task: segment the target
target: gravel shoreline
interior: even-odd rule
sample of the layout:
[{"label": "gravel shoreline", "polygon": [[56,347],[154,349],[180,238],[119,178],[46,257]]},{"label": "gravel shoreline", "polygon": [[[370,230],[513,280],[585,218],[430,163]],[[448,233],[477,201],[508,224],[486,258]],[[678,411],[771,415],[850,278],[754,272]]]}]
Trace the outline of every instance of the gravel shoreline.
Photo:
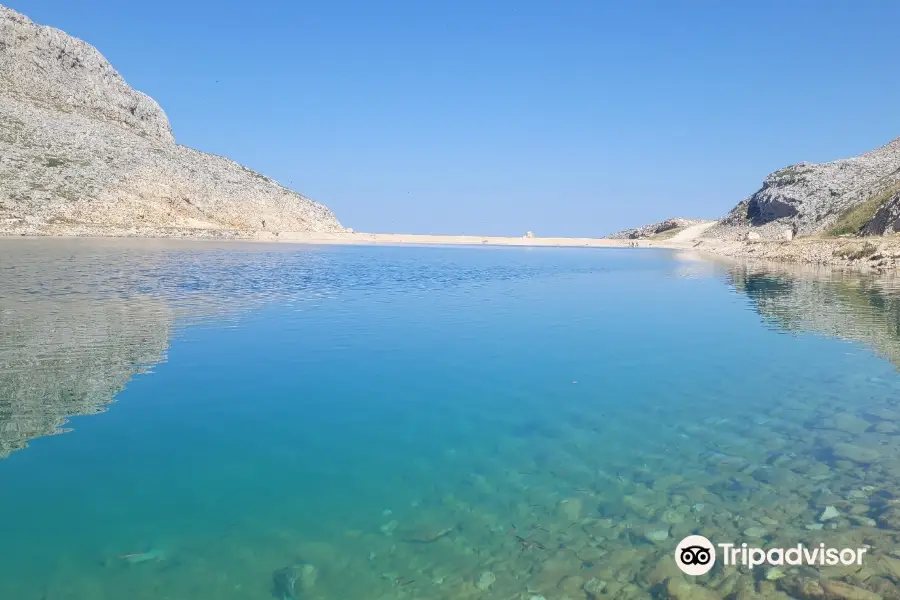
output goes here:
[{"label": "gravel shoreline", "polygon": [[798,239],[791,241],[736,241],[702,240],[695,242],[695,249],[721,256],[737,259],[756,259],[768,261],[812,264],[865,270],[886,271],[900,268],[900,238],[889,237],[879,238]]},{"label": "gravel shoreline", "polygon": [[232,241],[277,243],[358,245],[374,244],[469,245],[647,248],[682,250],[694,250],[713,257],[723,257],[734,260],[751,260],[822,265],[871,271],[888,271],[900,268],[900,236],[825,239],[811,238],[775,241],[767,240],[749,241],[727,240],[703,237],[678,237],[660,240],[634,240],[599,238],[533,237],[330,232],[280,232],[227,229],[161,227],[123,228],[69,224],[26,229],[4,228],[0,225],[0,238],[12,239],[25,237],[66,238],[130,238]]}]

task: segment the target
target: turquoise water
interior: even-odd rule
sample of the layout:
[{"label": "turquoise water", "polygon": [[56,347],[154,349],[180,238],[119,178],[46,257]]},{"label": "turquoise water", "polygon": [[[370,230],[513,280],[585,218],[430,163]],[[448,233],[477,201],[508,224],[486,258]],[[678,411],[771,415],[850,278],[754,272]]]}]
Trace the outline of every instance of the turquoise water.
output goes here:
[{"label": "turquoise water", "polygon": [[[610,599],[664,597],[667,562],[679,539],[692,532],[731,542],[763,529],[766,543],[868,543],[873,547],[865,574],[841,570],[819,572],[883,594],[898,582],[888,564],[897,538],[886,500],[900,495],[899,378],[889,359],[898,327],[892,286],[874,280],[721,266],[655,251],[556,249],[334,247],[14,240],[0,243],[0,441],[7,457],[0,461],[0,599],[46,599],[381,598],[586,598],[585,586]],[[782,583],[721,568],[695,581],[722,599],[744,588],[771,594]],[[824,507],[838,507],[841,517],[820,524]],[[299,578],[286,595],[285,580]]]}]

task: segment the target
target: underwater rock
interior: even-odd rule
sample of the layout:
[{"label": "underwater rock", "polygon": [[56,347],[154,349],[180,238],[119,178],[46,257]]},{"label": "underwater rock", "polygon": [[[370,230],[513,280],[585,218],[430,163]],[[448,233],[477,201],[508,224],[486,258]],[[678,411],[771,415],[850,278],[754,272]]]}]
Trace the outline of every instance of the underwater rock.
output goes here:
[{"label": "underwater rock", "polygon": [[824,522],[832,519],[839,518],[840,514],[836,507],[830,505],[826,506],[819,518],[819,522]]},{"label": "underwater rock", "polygon": [[851,515],[849,518],[852,523],[858,526],[865,527],[877,527],[877,522],[873,519],[869,517],[858,515]]},{"label": "underwater rock", "polygon": [[388,536],[392,536],[394,532],[397,528],[399,526],[399,522],[395,520],[392,520],[387,523],[383,524],[380,528],[380,530],[384,535]]},{"label": "underwater rock", "polygon": [[870,408],[865,411],[867,415],[879,420],[896,422],[900,421],[900,411],[895,410],[883,407],[877,408]]},{"label": "underwater rock", "polygon": [[721,600],[721,596],[712,590],[692,583],[689,583],[679,578],[669,578],[666,583],[666,593],[668,598],[672,600]]},{"label": "underwater rock", "polygon": [[673,509],[667,509],[661,514],[660,521],[668,525],[678,525],[684,522],[685,518],[683,514]]},{"label": "underwater rock", "polygon": [[660,559],[655,566],[650,572],[647,577],[647,582],[651,588],[661,584],[671,577],[680,578],[682,574],[671,553],[666,553]]},{"label": "underwater rock", "polygon": [[887,422],[879,422],[874,426],[873,431],[878,433],[891,434],[897,433],[900,429],[895,423]]},{"label": "underwater rock", "polygon": [[607,582],[594,577],[584,583],[583,590],[590,600],[595,600],[602,595],[607,585]]},{"label": "underwater rock", "polygon": [[557,506],[557,513],[563,518],[570,521],[579,521],[582,515],[583,505],[582,500],[578,497],[561,500]]},{"label": "underwater rock", "polygon": [[830,418],[825,419],[822,424],[823,428],[833,429],[856,435],[866,432],[872,424],[870,422],[848,413],[842,413]]},{"label": "underwater rock", "polygon": [[781,467],[763,467],[753,471],[752,476],[755,480],[772,485],[779,485],[783,486],[792,485],[800,479],[794,472],[789,469]]},{"label": "underwater rock", "polygon": [[447,536],[455,530],[456,526],[445,523],[438,523],[427,522],[414,525],[401,531],[401,540],[408,543],[432,543]]},{"label": "underwater rock", "polygon": [[832,580],[823,580],[821,584],[826,596],[829,600],[882,600],[881,596],[865,589],[854,586],[840,581]]},{"label": "underwater rock", "polygon": [[867,464],[877,461],[881,455],[877,450],[871,448],[863,447],[848,443],[837,443],[832,448],[832,452],[836,458],[848,460],[857,463]]},{"label": "underwater rock", "polygon": [[793,597],[804,600],[822,599],[826,598],[824,590],[818,580],[809,577],[787,576],[777,580],[777,585],[779,589]]},{"label": "underwater rock", "polygon": [[301,569],[301,588],[305,591],[309,591],[314,587],[318,577],[318,571],[316,567],[310,564],[304,564]]},{"label": "underwater rock", "polygon": [[301,597],[303,593],[310,591],[315,585],[318,575],[318,571],[315,566],[308,564],[296,564],[278,570],[273,573],[273,596],[285,600],[296,600]]},{"label": "underwater rock", "polygon": [[582,595],[583,587],[585,584],[584,578],[578,575],[567,575],[560,580],[556,587],[561,594],[562,597],[569,598],[576,598]]},{"label": "underwater rock", "polygon": [[807,577],[787,576],[778,580],[778,588],[796,598],[803,600],[882,600],[881,596],[862,588],[837,580],[818,580]]},{"label": "underwater rock", "polygon": [[146,552],[122,555],[120,558],[130,565],[134,565],[154,561],[160,561],[165,560],[166,554],[163,550],[157,549],[153,549]]},{"label": "underwater rock", "polygon": [[768,535],[768,530],[762,527],[758,527],[754,526],[748,528],[743,531],[743,535],[748,538],[753,539],[759,539],[764,537]]},{"label": "underwater rock", "polygon": [[669,538],[669,529],[660,529],[658,530],[652,530],[645,533],[644,538],[653,543],[659,543],[664,541]]},{"label": "underwater rock", "polygon": [[884,511],[877,517],[877,524],[882,528],[894,530],[900,530],[900,506],[896,505],[888,505]]},{"label": "underwater rock", "polygon": [[496,577],[493,573],[489,571],[484,571],[479,577],[476,583],[476,586],[479,590],[484,591],[488,590],[496,581]]}]

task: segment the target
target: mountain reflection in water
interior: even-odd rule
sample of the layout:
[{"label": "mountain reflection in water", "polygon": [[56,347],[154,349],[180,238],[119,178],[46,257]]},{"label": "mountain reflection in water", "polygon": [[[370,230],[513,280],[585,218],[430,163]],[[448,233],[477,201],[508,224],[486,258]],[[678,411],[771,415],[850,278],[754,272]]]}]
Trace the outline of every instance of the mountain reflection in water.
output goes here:
[{"label": "mountain reflection in water", "polygon": [[[447,285],[446,273],[452,271],[454,282],[530,275],[541,270],[540,264],[529,268],[502,266],[502,261],[468,272],[455,271],[450,261],[431,266],[411,259],[406,264],[393,253],[378,266],[379,254],[361,257],[338,273],[329,254],[314,247],[142,240],[0,240],[0,459],[26,446],[32,438],[64,432],[69,417],[103,412],[134,375],[151,372],[153,366],[165,360],[172,338],[187,326],[208,320],[228,318],[268,302],[301,303],[335,296],[342,288],[375,286],[385,277],[415,287]],[[900,366],[900,277],[876,276],[795,265],[745,264],[727,266],[694,260],[681,263],[676,272],[683,277],[719,277],[744,294],[768,326],[792,332],[807,332],[861,342]]]}]

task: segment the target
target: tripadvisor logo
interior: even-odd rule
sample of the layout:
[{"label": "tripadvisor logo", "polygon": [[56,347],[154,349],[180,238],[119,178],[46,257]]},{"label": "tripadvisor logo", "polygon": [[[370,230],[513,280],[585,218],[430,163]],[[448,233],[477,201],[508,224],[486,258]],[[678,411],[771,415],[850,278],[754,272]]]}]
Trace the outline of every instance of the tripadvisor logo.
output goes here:
[{"label": "tripadvisor logo", "polygon": [[715,545],[707,538],[697,535],[691,535],[683,539],[675,549],[675,561],[680,570],[688,575],[697,576],[708,573],[717,561],[716,546],[720,549],[721,563],[725,566],[744,566],[751,569],[762,565],[781,566],[785,565],[796,566],[802,565],[819,566],[860,565],[868,548],[836,548],[826,547],[824,543],[814,547],[808,547],[801,544],[787,548],[777,547],[768,549],[749,546],[745,543],[738,545],[731,543],[722,543]]},{"label": "tripadvisor logo", "polygon": [[714,545],[707,538],[697,535],[691,535],[681,540],[675,551],[675,558],[677,566],[686,574],[693,576],[697,576],[705,574],[713,568],[716,558],[716,551]]}]

